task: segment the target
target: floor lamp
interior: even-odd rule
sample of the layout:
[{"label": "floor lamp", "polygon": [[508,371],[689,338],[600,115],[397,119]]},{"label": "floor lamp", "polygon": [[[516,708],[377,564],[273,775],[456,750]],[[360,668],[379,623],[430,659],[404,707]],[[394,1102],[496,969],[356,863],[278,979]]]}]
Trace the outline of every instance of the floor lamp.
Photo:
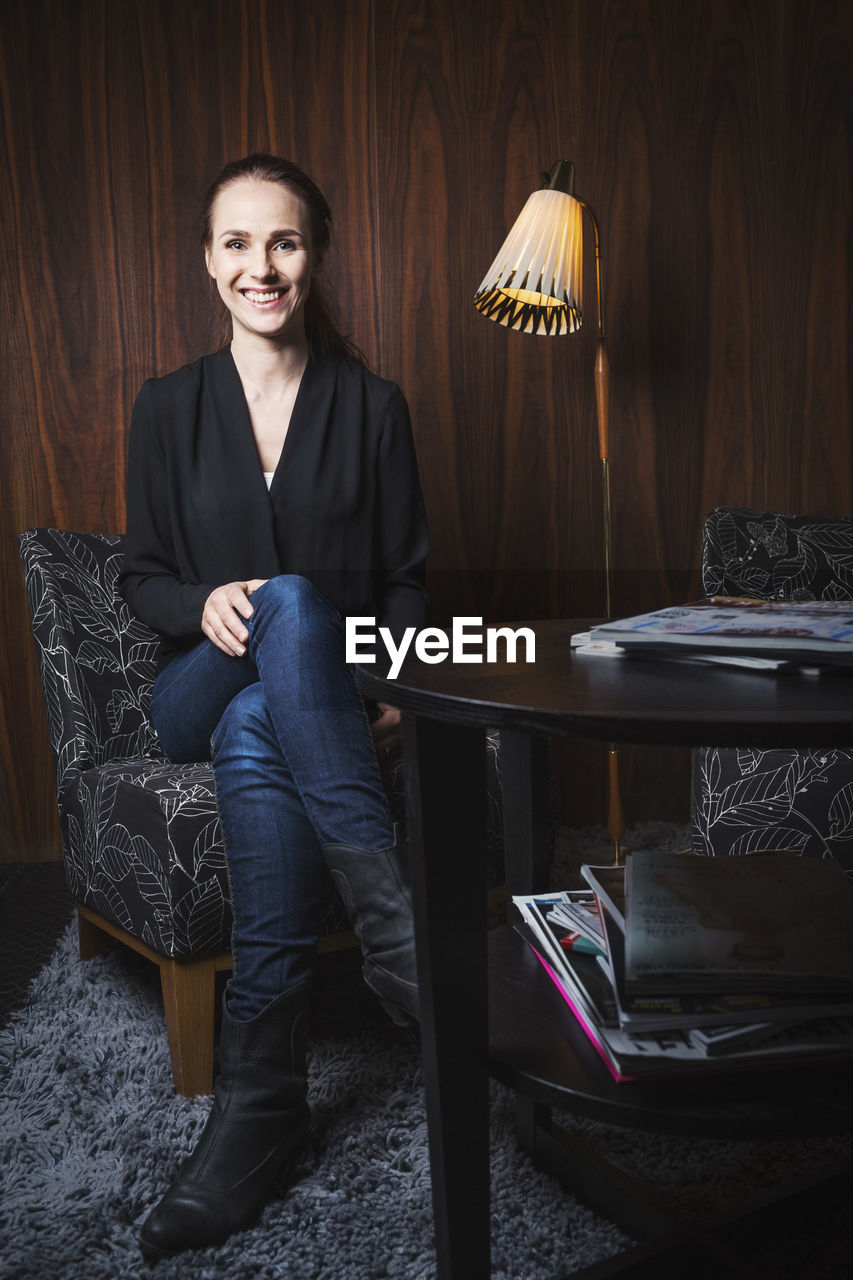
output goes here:
[{"label": "floor lamp", "polygon": [[[612,617],[612,567],[609,416],[609,364],[605,345],[598,218],[590,206],[575,195],[575,167],[570,161],[558,160],[544,179],[545,185],[530,195],[475,295],[474,305],[491,320],[518,331],[553,336],[574,332],[582,325],[583,232],[582,211],[587,212],[594,234],[598,338],[594,372],[603,500],[606,617]],[[609,772],[608,832],[613,842],[616,863],[620,861],[624,826],[620,803],[617,750],[611,743],[608,754]]]}]

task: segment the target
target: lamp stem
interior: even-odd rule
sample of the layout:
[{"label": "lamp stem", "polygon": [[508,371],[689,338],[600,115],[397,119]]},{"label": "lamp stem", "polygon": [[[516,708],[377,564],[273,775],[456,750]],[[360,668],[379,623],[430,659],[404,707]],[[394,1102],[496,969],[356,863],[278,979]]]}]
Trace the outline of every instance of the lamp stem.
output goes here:
[{"label": "lamp stem", "polygon": [[594,374],[595,378],[596,402],[600,457],[602,464],[604,539],[606,614],[608,619],[612,617],[612,554],[610,484],[609,474],[610,434],[609,426],[610,392],[609,362],[605,341],[599,225],[596,215],[589,204],[575,197],[590,219],[594,236],[598,339]]},{"label": "lamp stem", "polygon": [[606,610],[607,619],[612,618],[611,574],[612,565],[611,522],[609,458],[601,458],[602,474],[602,489],[604,518],[604,547],[605,569]]},{"label": "lamp stem", "polygon": [[614,744],[610,742],[608,750],[609,780],[608,817],[608,832],[613,845],[613,861],[614,867],[620,865],[622,856],[622,843],[624,836],[624,820],[622,811],[619,781],[619,759],[618,750]]},{"label": "lamp stem", "polygon": [[[575,197],[590,219],[594,235],[598,337],[595,370],[596,403],[600,456],[602,468],[606,617],[612,618],[612,526],[609,458],[610,454],[609,413],[610,405],[609,362],[605,343],[599,226],[596,215],[589,204]],[[619,783],[619,754],[614,742],[608,746],[608,809],[607,830],[613,845],[614,865],[619,865],[622,859],[622,844],[624,837],[624,826]]]}]

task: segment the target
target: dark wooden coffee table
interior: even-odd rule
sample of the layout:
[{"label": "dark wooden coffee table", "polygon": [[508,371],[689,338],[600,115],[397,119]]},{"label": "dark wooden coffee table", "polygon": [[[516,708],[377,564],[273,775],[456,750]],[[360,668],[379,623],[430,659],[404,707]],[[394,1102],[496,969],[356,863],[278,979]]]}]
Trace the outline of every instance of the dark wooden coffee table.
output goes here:
[{"label": "dark wooden coffee table", "polygon": [[[572,1152],[550,1125],[550,1105],[607,1120],[689,1134],[777,1135],[799,1125],[810,1132],[847,1127],[851,1117],[849,1072],[763,1072],[760,1078],[737,1073],[728,1081],[688,1080],[680,1087],[613,1083],[525,947],[505,932],[494,938],[489,961],[486,908],[484,731],[500,728],[508,893],[528,892],[548,883],[547,740],[550,735],[616,742],[761,747],[849,746],[853,735],[853,680],[837,675],[819,681],[648,659],[617,660],[572,654],[569,636],[588,627],[587,619],[521,623],[537,634],[535,665],[427,665],[411,659],[393,682],[368,666],[359,668],[359,685],[368,696],[403,708],[409,826],[423,1020],[422,1032],[439,1277],[443,1280],[486,1280],[489,1275],[488,1081],[490,1070],[520,1091],[521,1140],[538,1159],[571,1176],[586,1197],[600,1201],[638,1237],[670,1231],[674,1224],[664,1208],[637,1186],[614,1190],[619,1181],[589,1152]],[[706,1244],[735,1275],[738,1263],[711,1237]],[[489,985],[492,993],[491,1054],[489,1042]]]}]

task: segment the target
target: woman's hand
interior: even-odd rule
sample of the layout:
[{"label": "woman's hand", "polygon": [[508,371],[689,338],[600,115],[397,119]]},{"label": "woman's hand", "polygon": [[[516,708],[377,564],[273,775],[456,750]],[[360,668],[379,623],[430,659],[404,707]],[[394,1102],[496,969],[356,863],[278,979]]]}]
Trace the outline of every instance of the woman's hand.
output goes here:
[{"label": "woman's hand", "polygon": [[229,656],[242,656],[246,653],[245,644],[249,634],[244,622],[254,613],[248,597],[268,580],[253,579],[243,582],[233,582],[217,588],[208,596],[204,607],[201,626],[204,633],[216,646]]},{"label": "woman's hand", "polygon": [[380,759],[384,756],[389,754],[399,745],[400,739],[401,710],[381,702],[376,704],[381,714],[370,726],[377,755]]}]

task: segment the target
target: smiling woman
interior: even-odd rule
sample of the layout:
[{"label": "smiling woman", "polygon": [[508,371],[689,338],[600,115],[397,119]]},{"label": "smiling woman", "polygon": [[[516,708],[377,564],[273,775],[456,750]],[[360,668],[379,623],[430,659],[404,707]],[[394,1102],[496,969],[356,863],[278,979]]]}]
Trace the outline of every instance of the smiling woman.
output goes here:
[{"label": "smiling woman", "polygon": [[151,715],[166,754],[177,762],[211,757],[232,891],[234,969],[226,993],[213,1109],[197,1149],[141,1230],[141,1245],[153,1257],[216,1244],[255,1219],[273,1184],[294,1162],[306,1135],[305,1013],[329,872],[362,942],[365,981],[397,1021],[418,1017],[411,903],[375,755],[396,745],[400,712],[381,704],[367,712],[345,658],[345,617],[375,615],[394,637],[422,626],[427,611],[423,577],[428,538],[407,406],[397,386],[368,372],[355,348],[337,331],[315,282],[329,239],[331,212],[315,184],[290,161],[258,154],[227,166],[209,191],[203,213],[204,260],[232,321],[230,345],[142,388],[134,406],[129,447],[127,557],[120,587],[134,612],[163,636],[161,665],[152,696]]},{"label": "smiling woman", "polygon": [[[209,239],[204,250],[207,268],[231,317],[233,335],[231,350],[245,392],[259,456],[264,473],[274,472],[281,454],[308,354],[304,310],[311,286],[312,254],[309,214],[304,199],[278,183],[247,177],[223,187],[211,210]],[[217,637],[203,627],[215,644]]]},{"label": "smiling woman", "polygon": [[[307,174],[289,160],[260,154],[256,154],[225,166],[208,191],[203,202],[201,218],[201,238],[206,257],[213,247],[215,216],[221,208],[221,200],[229,190],[237,190],[245,182],[260,182],[299,201],[303,220],[306,215],[311,257],[311,281],[304,308],[305,331],[313,351],[346,356],[364,364],[359,348],[339,331],[323,287],[321,269],[331,238],[332,212],[321,191]],[[247,241],[246,229],[241,223],[233,227],[223,227],[224,231],[233,231],[236,240]],[[284,230],[305,230],[304,221],[301,226],[280,228]]]},{"label": "smiling woman", "polygon": [[216,201],[210,241],[206,248],[206,265],[233,320],[235,342],[242,333],[284,339],[291,327],[291,339],[301,345],[304,341],[304,304],[311,285],[312,257],[309,214],[303,200],[285,187],[272,183],[248,178],[225,187]]}]

